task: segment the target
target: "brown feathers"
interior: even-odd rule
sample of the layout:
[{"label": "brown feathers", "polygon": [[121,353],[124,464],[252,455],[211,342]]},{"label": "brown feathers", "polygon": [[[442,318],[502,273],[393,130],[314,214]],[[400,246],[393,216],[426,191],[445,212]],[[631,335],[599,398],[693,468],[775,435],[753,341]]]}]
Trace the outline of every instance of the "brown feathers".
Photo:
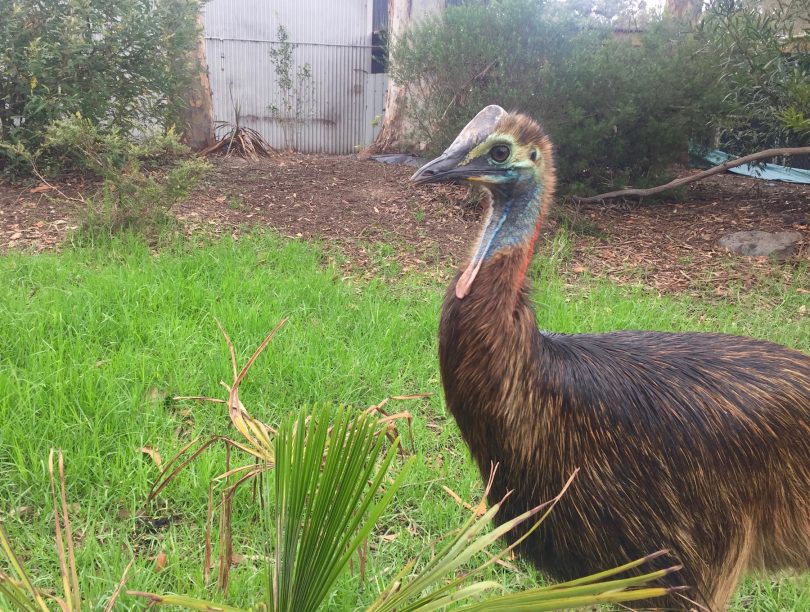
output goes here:
[{"label": "brown feathers", "polygon": [[550,158],[551,148],[551,144],[541,125],[529,117],[518,113],[509,113],[500,121],[497,128],[499,133],[512,135],[516,141],[520,143],[531,144],[536,144],[544,149],[545,156]]},{"label": "brown feathers", "polygon": [[[499,500],[509,490],[514,490],[499,517],[503,521],[554,496],[576,467],[580,475],[544,525],[525,542],[522,551],[541,569],[559,579],[574,579],[668,547],[684,565],[683,571],[669,580],[693,586],[690,597],[711,610],[722,610],[746,570],[810,569],[810,356],[769,342],[718,334],[676,334],[638,332],[586,335],[540,334],[521,270],[532,252],[527,244],[501,250],[484,262],[468,296],[458,300],[452,283],[445,298],[440,327],[439,358],[447,403],[485,478],[492,462],[500,464],[489,500]],[[498,125],[524,143],[551,148],[536,123],[511,115]],[[681,609],[690,605],[675,594],[668,601],[649,604]]]}]

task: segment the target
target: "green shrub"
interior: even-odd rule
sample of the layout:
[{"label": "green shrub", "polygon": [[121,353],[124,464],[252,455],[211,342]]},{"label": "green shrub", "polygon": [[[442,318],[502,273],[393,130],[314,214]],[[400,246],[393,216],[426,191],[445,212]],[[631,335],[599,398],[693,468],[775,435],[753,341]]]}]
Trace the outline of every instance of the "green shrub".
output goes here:
[{"label": "green shrub", "polygon": [[[91,120],[78,114],[54,121],[45,128],[43,141],[36,155],[43,158],[53,171],[63,168],[70,168],[92,174],[103,179],[115,180],[129,166],[147,164],[164,164],[174,158],[187,155],[189,150],[181,141],[173,128],[141,138],[133,138],[116,127],[103,128]],[[38,159],[34,158],[28,161],[36,163]]]},{"label": "green shrub", "polygon": [[127,168],[117,180],[105,180],[95,195],[87,201],[77,242],[89,240],[94,242],[118,233],[127,232],[140,234],[153,241],[164,230],[170,228],[173,218],[170,213],[172,207],[187,196],[210,166],[204,159],[192,157],[181,161],[161,177],[144,173],[137,165]]},{"label": "green shrub", "polygon": [[0,149],[0,170],[15,172],[26,169],[22,152],[35,153],[42,144],[48,125],[78,113],[104,130],[128,134],[134,129],[165,128],[175,123],[184,103],[183,93],[195,71],[190,52],[197,43],[197,16],[201,0],[0,0],[0,142],[6,145]]},{"label": "green shrub", "polygon": [[171,222],[171,207],[186,197],[210,165],[204,159],[188,156],[189,150],[180,143],[174,130],[137,140],[125,136],[116,128],[104,130],[88,119],[77,115],[51,123],[45,131],[42,144],[35,155],[22,151],[22,157],[33,168],[37,168],[37,160],[41,157],[61,167],[70,167],[101,179],[96,193],[85,200],[80,237],[94,240],[123,231],[130,231],[152,237]]},{"label": "green shrub", "polygon": [[718,106],[719,96],[715,86],[719,76],[700,34],[661,20],[648,24],[639,45],[628,36],[617,38],[612,27],[587,17],[592,11],[580,6],[570,10],[559,4],[546,4],[530,0],[494,0],[487,5],[463,4],[419,23],[394,44],[392,54],[392,78],[410,87],[409,118],[415,128],[414,139],[433,153],[445,147],[466,121],[485,105],[493,103],[528,113],[542,121],[556,144],[558,171],[569,190],[581,191],[628,182],[640,183],[685,155],[689,138],[708,139],[711,111]]},{"label": "green shrub", "polygon": [[797,25],[810,19],[810,0],[782,0],[765,5],[737,0],[714,0],[704,22],[706,31],[710,33],[714,52],[723,68],[722,78],[729,112],[718,117],[721,147],[735,154],[748,154],[765,148],[810,145],[810,30],[801,30]]}]

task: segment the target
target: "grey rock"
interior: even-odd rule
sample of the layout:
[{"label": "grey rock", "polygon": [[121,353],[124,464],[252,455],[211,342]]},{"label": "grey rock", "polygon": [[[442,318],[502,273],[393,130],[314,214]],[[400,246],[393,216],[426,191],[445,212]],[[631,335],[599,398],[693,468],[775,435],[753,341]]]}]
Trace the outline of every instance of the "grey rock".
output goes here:
[{"label": "grey rock", "polygon": [[794,231],[785,231],[773,233],[757,230],[737,232],[723,236],[719,241],[720,245],[739,255],[748,256],[764,256],[773,255],[781,258],[788,257],[793,254],[795,245],[801,238],[801,233]]}]

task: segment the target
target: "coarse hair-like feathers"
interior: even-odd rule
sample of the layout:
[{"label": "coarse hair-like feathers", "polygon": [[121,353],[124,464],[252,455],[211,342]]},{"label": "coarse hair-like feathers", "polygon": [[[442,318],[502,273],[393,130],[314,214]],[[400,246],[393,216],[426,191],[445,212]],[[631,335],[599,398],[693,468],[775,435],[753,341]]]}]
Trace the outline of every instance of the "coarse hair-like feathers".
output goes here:
[{"label": "coarse hair-like feathers", "polygon": [[[485,480],[493,463],[499,464],[489,501],[499,501],[507,491],[512,491],[497,519],[504,521],[555,496],[576,467],[581,469],[575,482],[543,525],[530,536],[520,549],[541,569],[557,579],[571,579],[612,567],[667,547],[685,567],[665,580],[692,586],[691,599],[712,610],[723,610],[745,571],[810,568],[810,356],[766,341],[720,334],[637,332],[573,335],[540,333],[522,269],[533,245],[497,251],[483,263],[469,295],[459,300],[451,283],[443,305],[439,336],[440,368],[447,403]],[[549,141],[531,119],[509,115],[497,126],[522,142],[541,146],[551,173]],[[666,601],[651,601],[648,605],[679,609],[690,607],[687,601],[674,594]]]}]

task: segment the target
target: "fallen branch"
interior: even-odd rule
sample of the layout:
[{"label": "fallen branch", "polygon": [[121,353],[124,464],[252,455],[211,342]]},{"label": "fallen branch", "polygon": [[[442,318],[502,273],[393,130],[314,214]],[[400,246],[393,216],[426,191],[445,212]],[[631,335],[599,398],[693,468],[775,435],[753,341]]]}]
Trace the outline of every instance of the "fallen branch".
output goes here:
[{"label": "fallen branch", "polygon": [[42,184],[53,190],[64,199],[70,201],[79,202],[86,204],[87,202],[79,192],[78,198],[68,196],[57,187],[46,180],[40,172],[39,172],[33,159],[30,162],[33,171]]},{"label": "fallen branch", "polygon": [[810,155],[810,147],[795,147],[793,148],[779,148],[766,150],[729,161],[694,175],[674,180],[663,185],[645,189],[628,189],[615,191],[584,198],[578,197],[572,198],[578,203],[589,203],[617,197],[642,197],[652,195],[700,180],[725,171],[731,168],[767,158],[782,156]]}]

